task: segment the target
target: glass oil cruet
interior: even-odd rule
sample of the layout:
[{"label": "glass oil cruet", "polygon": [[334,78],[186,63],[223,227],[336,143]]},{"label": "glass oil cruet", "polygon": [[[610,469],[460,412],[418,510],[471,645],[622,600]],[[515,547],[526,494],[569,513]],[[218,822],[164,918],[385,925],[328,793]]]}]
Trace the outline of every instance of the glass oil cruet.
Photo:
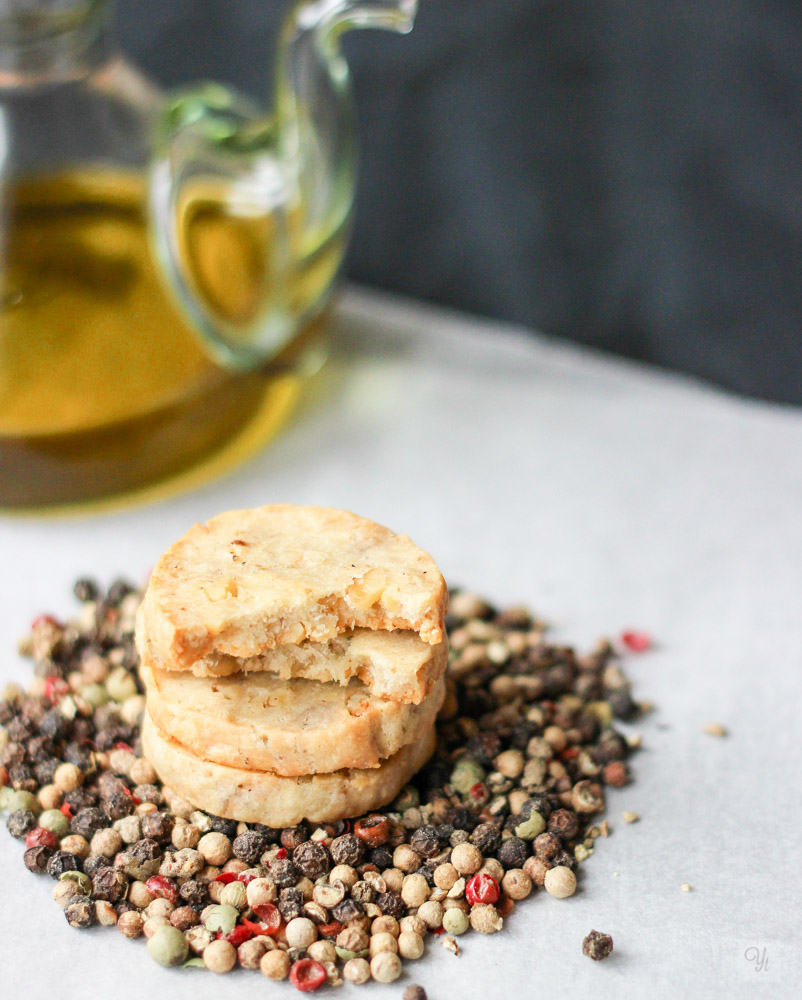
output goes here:
[{"label": "glass oil cruet", "polygon": [[236,462],[273,434],[290,407],[303,377],[321,364],[327,311],[347,240],[354,193],[356,158],[354,116],[346,65],[339,51],[339,35],[354,27],[379,27],[405,32],[411,29],[418,0],[305,0],[289,10],[276,54],[273,114],[268,115],[223,85],[206,84],[166,96],[122,59],[110,43],[108,0],[0,0],[0,509],[51,509],[141,495],[194,482]]}]

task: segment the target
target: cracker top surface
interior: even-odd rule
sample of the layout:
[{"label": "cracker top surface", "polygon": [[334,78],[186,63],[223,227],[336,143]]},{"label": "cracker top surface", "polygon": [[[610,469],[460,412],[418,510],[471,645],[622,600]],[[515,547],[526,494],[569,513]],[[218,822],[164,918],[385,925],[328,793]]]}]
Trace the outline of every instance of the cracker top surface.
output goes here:
[{"label": "cracker top surface", "polygon": [[163,657],[185,666],[213,652],[242,657],[254,656],[280,645],[328,639],[352,628],[413,629],[430,645],[442,641],[447,589],[433,558],[406,537],[351,512],[327,508],[283,504],[225,512],[204,523],[196,524],[161,556],[151,574],[138,627]]}]

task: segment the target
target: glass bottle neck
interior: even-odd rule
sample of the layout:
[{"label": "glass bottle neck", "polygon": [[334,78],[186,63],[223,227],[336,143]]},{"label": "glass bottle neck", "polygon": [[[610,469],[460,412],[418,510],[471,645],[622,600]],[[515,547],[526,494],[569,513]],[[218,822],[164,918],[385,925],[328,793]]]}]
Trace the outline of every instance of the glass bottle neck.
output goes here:
[{"label": "glass bottle neck", "polygon": [[33,0],[0,5],[0,87],[33,86],[79,79],[87,75],[109,56],[108,27],[108,4],[103,0],[78,0],[62,4],[55,11]]}]

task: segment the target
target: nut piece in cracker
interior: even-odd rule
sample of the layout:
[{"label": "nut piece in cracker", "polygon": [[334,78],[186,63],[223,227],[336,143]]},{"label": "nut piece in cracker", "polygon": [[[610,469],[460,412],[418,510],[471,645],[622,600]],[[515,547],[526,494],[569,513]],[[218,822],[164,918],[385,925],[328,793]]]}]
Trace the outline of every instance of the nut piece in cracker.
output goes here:
[{"label": "nut piece in cracker", "polygon": [[274,505],[248,510],[226,512],[192,528],[159,559],[151,575],[138,628],[138,642],[150,639],[154,659],[185,669],[214,654],[243,658],[258,656],[281,645],[324,641],[356,628],[415,631],[432,646],[443,641],[447,587],[433,559],[406,537],[350,512],[327,508]]}]

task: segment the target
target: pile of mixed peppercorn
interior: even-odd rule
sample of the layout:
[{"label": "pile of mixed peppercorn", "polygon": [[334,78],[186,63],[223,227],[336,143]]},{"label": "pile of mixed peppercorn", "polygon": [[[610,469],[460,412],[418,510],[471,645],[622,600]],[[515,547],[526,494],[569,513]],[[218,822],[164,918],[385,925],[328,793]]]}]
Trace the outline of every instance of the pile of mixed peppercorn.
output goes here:
[{"label": "pile of mixed peppercorn", "polygon": [[470,593],[454,593],[447,622],[450,640],[449,691],[438,725],[438,748],[430,763],[383,813],[316,827],[306,824],[282,830],[231,821],[199,812],[162,784],[141,751],[138,728],[144,706],[132,634],[140,593],[119,581],[103,595],[91,581],[80,580],[75,589],[82,611],[66,624],[46,615],[35,621],[21,651],[33,657],[35,678],[27,693],[12,684],[0,698],[0,807],[8,810],[8,832],[25,842],[25,866],[55,879],[54,896],[71,926],[114,925],[127,937],[146,936],[150,955],[163,965],[198,964],[223,974],[238,965],[310,991],[325,983],[393,981],[401,974],[401,959],[419,959],[432,935],[457,954],[457,937],[470,929],[487,934],[497,932],[518,902],[540,888],[561,899],[575,892],[577,863],[586,859],[608,827],[591,821],[604,807],[603,785],[621,786],[629,780],[626,758],[634,745],[612,726],[614,717],[632,719],[639,711],[609,642],[585,656],[545,641],[544,626],[521,608],[499,612]]}]

